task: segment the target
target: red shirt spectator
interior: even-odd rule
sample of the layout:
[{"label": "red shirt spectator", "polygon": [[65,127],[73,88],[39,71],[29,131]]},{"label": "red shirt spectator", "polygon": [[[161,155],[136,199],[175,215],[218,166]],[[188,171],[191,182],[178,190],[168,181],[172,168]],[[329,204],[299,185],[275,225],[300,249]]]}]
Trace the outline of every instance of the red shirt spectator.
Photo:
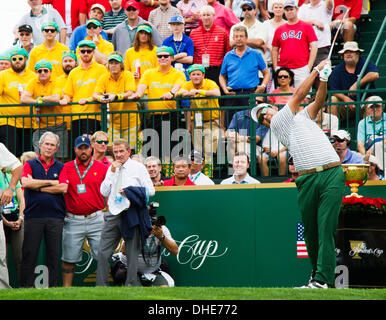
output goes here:
[{"label": "red shirt spectator", "polygon": [[105,204],[104,199],[100,192],[100,186],[104,179],[108,168],[107,166],[96,160],[91,158],[90,161],[93,160],[93,163],[82,180],[82,184],[85,184],[85,188],[86,192],[82,193],[78,193],[77,185],[81,184],[79,175],[75,166],[75,160],[78,166],[80,174],[82,177],[90,162],[84,165],[78,159],[65,163],[61,175],[65,174],[69,182],[67,192],[64,196],[67,208],[69,212],[75,215],[87,215],[103,209],[105,208]]},{"label": "red shirt spectator", "polygon": [[202,60],[203,54],[209,54],[209,66],[220,66],[226,53],[230,50],[229,41],[229,37],[228,32],[224,29],[216,25],[212,25],[212,27],[208,30],[201,26],[191,31],[190,37],[193,41],[194,45],[194,55],[193,64],[204,64]]},{"label": "red shirt spectator", "polygon": [[346,16],[347,18],[351,17],[355,18],[357,20],[360,18],[362,9],[362,0],[335,0],[334,3],[334,11],[333,15],[332,20],[341,19],[345,13],[341,13],[340,6],[344,6],[351,9],[350,10]]},{"label": "red shirt spectator", "polygon": [[82,14],[86,14],[87,17],[93,4],[100,4],[104,6],[105,10],[105,12],[107,12],[111,10],[111,6],[108,0],[79,0],[80,2],[80,13]]},{"label": "red shirt spectator", "polygon": [[[80,1],[82,0],[72,0],[71,3],[71,27],[73,31],[77,26],[81,25],[80,24],[79,21]],[[68,24],[68,21],[66,21],[66,1],[64,0],[43,0],[42,3],[45,4],[50,4],[54,7],[53,8],[57,10],[62,17],[66,25]]]},{"label": "red shirt spectator", "polygon": [[143,19],[147,21],[148,21],[149,15],[151,11],[157,8],[157,6],[146,5],[146,4],[141,1],[139,2],[138,3],[139,9],[139,13],[138,15]]},{"label": "red shirt spectator", "polygon": [[[173,175],[172,179],[171,179],[164,181],[164,186],[177,186],[177,184],[175,182],[175,178]],[[184,185],[195,185],[188,177],[187,180]]]},{"label": "red shirt spectator", "polygon": [[307,65],[309,61],[310,51],[310,43],[318,40],[311,24],[299,20],[296,24],[292,24],[290,25],[287,23],[281,26],[276,29],[272,43],[272,46],[280,48],[278,66],[284,66],[291,69],[301,68]]}]

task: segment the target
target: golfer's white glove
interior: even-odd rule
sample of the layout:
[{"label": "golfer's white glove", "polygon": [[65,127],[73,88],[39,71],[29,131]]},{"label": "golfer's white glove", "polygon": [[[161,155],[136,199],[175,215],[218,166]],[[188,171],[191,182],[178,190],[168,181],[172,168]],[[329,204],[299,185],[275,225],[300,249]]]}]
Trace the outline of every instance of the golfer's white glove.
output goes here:
[{"label": "golfer's white glove", "polygon": [[320,81],[325,82],[327,82],[330,75],[332,71],[331,65],[327,63],[323,68],[323,69],[319,71],[319,77]]}]

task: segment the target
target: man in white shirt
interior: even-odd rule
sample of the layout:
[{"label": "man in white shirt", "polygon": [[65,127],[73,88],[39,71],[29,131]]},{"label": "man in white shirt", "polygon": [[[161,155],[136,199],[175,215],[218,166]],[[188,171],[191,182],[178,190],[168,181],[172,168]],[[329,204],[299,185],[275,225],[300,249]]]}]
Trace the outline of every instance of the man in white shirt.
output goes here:
[{"label": "man in white shirt", "polygon": [[253,178],[248,174],[247,169],[250,167],[249,158],[247,154],[243,152],[236,152],[235,156],[233,157],[232,166],[234,170],[234,174],[230,178],[224,179],[221,183],[221,185],[230,184],[250,184],[259,183],[261,182]]},{"label": "man in white shirt", "polygon": [[196,185],[214,185],[214,183],[209,177],[205,175],[202,171],[205,165],[201,152],[200,152],[196,150],[192,150],[190,155],[191,163],[190,168],[189,179]]},{"label": "man in white shirt", "polygon": [[[130,207],[130,202],[125,196],[122,190],[127,187],[134,186],[146,188],[148,196],[153,196],[155,193],[155,189],[145,166],[140,162],[130,159],[130,147],[127,141],[123,139],[117,139],[113,141],[113,152],[115,160],[109,168],[100,189],[101,193],[104,197],[108,197],[108,211],[105,216],[105,223],[102,231],[100,244],[98,252],[98,262],[96,280],[96,286],[108,286],[109,263],[112,255],[118,244],[121,238],[121,213]],[[139,226],[136,226],[133,238],[129,239],[125,239],[126,247],[126,253],[128,264],[128,270],[125,286],[137,284],[137,265],[138,255],[140,251],[140,242],[141,236]]]},{"label": "man in white shirt", "polygon": [[[20,178],[22,173],[22,166],[19,160],[7,149],[3,143],[0,143],[0,167],[12,172],[12,177],[9,184],[8,188],[4,190],[1,190],[0,201],[1,208],[2,207],[7,204],[11,201],[16,188],[16,185]],[[6,252],[6,244],[4,231],[3,226],[3,222],[0,214],[0,289],[5,288],[11,288],[9,284],[9,277],[7,265]]]},{"label": "man in white shirt", "polygon": [[[331,70],[330,60],[323,60],[302,83],[285,106],[279,111],[266,104],[261,104],[250,111],[253,119],[270,128],[282,144],[287,147],[294,161],[295,169],[299,175],[296,181],[298,192],[298,206],[301,212],[304,229],[304,237],[311,262],[312,268],[311,278],[308,284],[301,288],[318,288],[325,289],[334,285],[336,260],[334,234],[337,227],[339,214],[345,189],[345,180],[339,157],[332,146],[328,138],[315,122],[318,113],[323,106],[327,95],[327,83]],[[300,105],[308,93],[314,81],[319,76],[320,83],[314,102],[310,104],[303,110],[298,113]]]}]

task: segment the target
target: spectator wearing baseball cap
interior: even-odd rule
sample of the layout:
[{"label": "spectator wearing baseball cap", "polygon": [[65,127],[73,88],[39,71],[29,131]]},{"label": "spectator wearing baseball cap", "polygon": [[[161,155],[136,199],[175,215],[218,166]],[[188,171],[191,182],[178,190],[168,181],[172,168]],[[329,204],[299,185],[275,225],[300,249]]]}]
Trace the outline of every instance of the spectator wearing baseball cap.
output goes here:
[{"label": "spectator wearing baseball cap", "polygon": [[[331,113],[339,117],[343,120],[346,120],[347,116],[350,118],[355,118],[355,107],[357,84],[358,77],[362,71],[367,59],[360,57],[364,50],[358,47],[358,43],[354,41],[344,43],[343,49],[338,52],[338,53],[343,56],[343,62],[334,67],[329,80],[329,90],[338,91],[349,90],[344,93],[333,93],[332,96],[331,102],[335,103],[340,102],[345,102],[345,104],[335,105],[331,105]],[[379,79],[379,72],[377,66],[370,60],[360,82],[360,89],[365,89],[369,84],[369,89],[375,89],[375,81]]]},{"label": "spectator wearing baseball cap", "polygon": [[351,141],[351,137],[349,133],[345,130],[339,130],[334,133],[330,140],[335,150],[340,158],[341,164],[363,164],[364,162],[363,157],[360,153],[350,150],[349,146]]},{"label": "spectator wearing baseball cap", "polygon": [[[114,51],[114,45],[107,40],[103,39],[100,34],[102,31],[102,25],[100,21],[96,19],[89,19],[86,23],[86,30],[88,35],[84,39],[91,41],[95,44],[94,57],[95,61],[103,65],[107,65],[107,57],[110,53]],[[79,45],[76,53],[79,55]]]},{"label": "spectator wearing baseball cap", "polygon": [[[272,46],[271,57],[274,70],[275,70],[279,67],[286,67],[293,71],[295,75],[294,80],[294,87],[297,88],[307,77],[312,69],[317,52],[317,38],[314,30],[310,24],[303,21],[298,18],[298,10],[297,1],[293,0],[286,0],[284,4],[284,11],[287,21],[287,22],[276,29],[272,42]],[[294,34],[294,37],[289,37],[289,33]]]},{"label": "spectator wearing baseball cap", "polygon": [[385,178],[382,174],[380,168],[379,160],[374,156],[372,155],[367,156],[369,157],[365,156],[364,158],[369,165],[369,172],[367,181],[368,180],[385,180]]},{"label": "spectator wearing baseball cap", "polygon": [[11,66],[10,58],[8,54],[0,54],[0,71],[2,71],[10,68]]},{"label": "spectator wearing baseball cap", "polygon": [[187,70],[193,62],[194,52],[194,45],[192,39],[184,34],[184,18],[180,15],[176,15],[170,18],[169,25],[172,31],[172,35],[164,40],[162,45],[171,47],[174,51],[174,60],[172,66],[185,73],[187,81],[189,80],[189,76]]},{"label": "spectator wearing baseball cap", "polygon": [[239,6],[240,11],[243,19],[241,22],[236,24],[231,27],[230,34],[230,45],[232,48],[236,45],[233,39],[233,31],[235,27],[243,26],[247,28],[248,38],[247,45],[253,49],[257,49],[265,60],[265,50],[266,46],[265,46],[268,42],[269,37],[268,28],[263,25],[256,17],[258,11],[254,2],[250,0],[243,0]]},{"label": "spectator wearing baseball cap", "polygon": [[[74,30],[73,30],[72,34],[70,38],[70,42],[69,46],[72,51],[76,51],[78,44],[81,40],[83,40],[88,36],[87,31],[86,23],[87,21],[87,17],[85,17],[83,23]],[[95,19],[101,22],[103,21],[105,13],[105,8],[103,5],[97,4],[93,6],[92,6],[89,12],[89,19]],[[108,40],[108,36],[105,31],[102,30],[100,33],[101,37],[105,40]]]},{"label": "spectator wearing baseball cap", "polygon": [[62,52],[70,50],[67,46],[61,43],[56,40],[56,36],[59,31],[59,27],[57,23],[52,21],[44,22],[41,27],[41,31],[44,37],[44,42],[41,44],[34,47],[31,51],[29,57],[28,64],[28,68],[34,72],[35,64],[43,58],[51,62],[53,66],[52,75],[53,79],[63,74],[63,69],[61,68]]},{"label": "spectator wearing baseball cap", "polygon": [[151,11],[149,15],[149,22],[153,24],[157,28],[160,33],[161,37],[163,40],[167,38],[173,34],[167,22],[171,21],[171,18],[177,15],[182,15],[179,9],[171,5],[170,0],[159,0],[159,7]]},{"label": "spectator wearing baseball cap", "polygon": [[204,169],[205,163],[204,159],[201,152],[197,150],[192,150],[190,154],[191,165],[190,165],[188,178],[196,185],[214,185],[215,183],[207,176],[201,171]]},{"label": "spectator wearing baseball cap", "polygon": [[28,5],[30,6],[31,10],[22,17],[17,24],[14,30],[15,37],[17,37],[18,27],[22,25],[28,25],[32,27],[33,33],[33,42],[35,46],[42,44],[45,40],[42,32],[41,31],[41,26],[44,22],[48,21],[55,22],[58,26],[58,32],[56,35],[56,40],[63,44],[66,44],[67,27],[66,26],[63,19],[57,10],[51,7],[46,7],[42,5],[42,0],[38,0],[36,1],[28,1]]},{"label": "spectator wearing baseball cap", "polygon": [[33,41],[32,43],[33,35],[33,31],[31,26],[26,24],[25,24],[18,27],[18,37],[17,41],[16,46],[19,47],[26,49],[26,50],[29,54],[30,52],[34,46]]},{"label": "spectator wearing baseball cap", "polygon": [[111,6],[109,0],[80,0],[79,17],[80,21],[80,25],[84,25],[87,21],[87,17],[91,11],[92,10],[96,8],[99,8],[102,12],[104,16],[106,12],[111,10]]},{"label": "spectator wearing baseball cap", "polygon": [[128,49],[134,45],[134,40],[137,30],[138,26],[145,24],[151,25],[152,33],[152,37],[154,41],[154,45],[158,47],[162,45],[162,39],[157,29],[150,23],[139,16],[139,3],[133,0],[127,2],[125,6],[125,13],[128,19],[117,25],[112,37],[112,42],[116,51],[118,51],[122,53],[126,53]]},{"label": "spectator wearing baseball cap", "polygon": [[357,135],[357,149],[363,156],[368,152],[374,155],[378,159],[380,168],[383,172],[385,170],[386,154],[386,142],[385,138],[386,132],[386,114],[383,110],[384,101],[386,101],[379,96],[370,96],[366,101],[366,117],[359,121]]}]

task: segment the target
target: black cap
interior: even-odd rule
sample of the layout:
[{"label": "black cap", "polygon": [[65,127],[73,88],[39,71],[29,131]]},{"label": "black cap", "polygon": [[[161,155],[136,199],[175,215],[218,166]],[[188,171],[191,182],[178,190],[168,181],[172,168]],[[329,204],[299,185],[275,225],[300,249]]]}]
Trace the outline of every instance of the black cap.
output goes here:
[{"label": "black cap", "polygon": [[27,24],[22,24],[24,25],[20,25],[18,29],[18,32],[25,31],[30,32],[28,33],[33,33],[33,30],[31,26]]}]

